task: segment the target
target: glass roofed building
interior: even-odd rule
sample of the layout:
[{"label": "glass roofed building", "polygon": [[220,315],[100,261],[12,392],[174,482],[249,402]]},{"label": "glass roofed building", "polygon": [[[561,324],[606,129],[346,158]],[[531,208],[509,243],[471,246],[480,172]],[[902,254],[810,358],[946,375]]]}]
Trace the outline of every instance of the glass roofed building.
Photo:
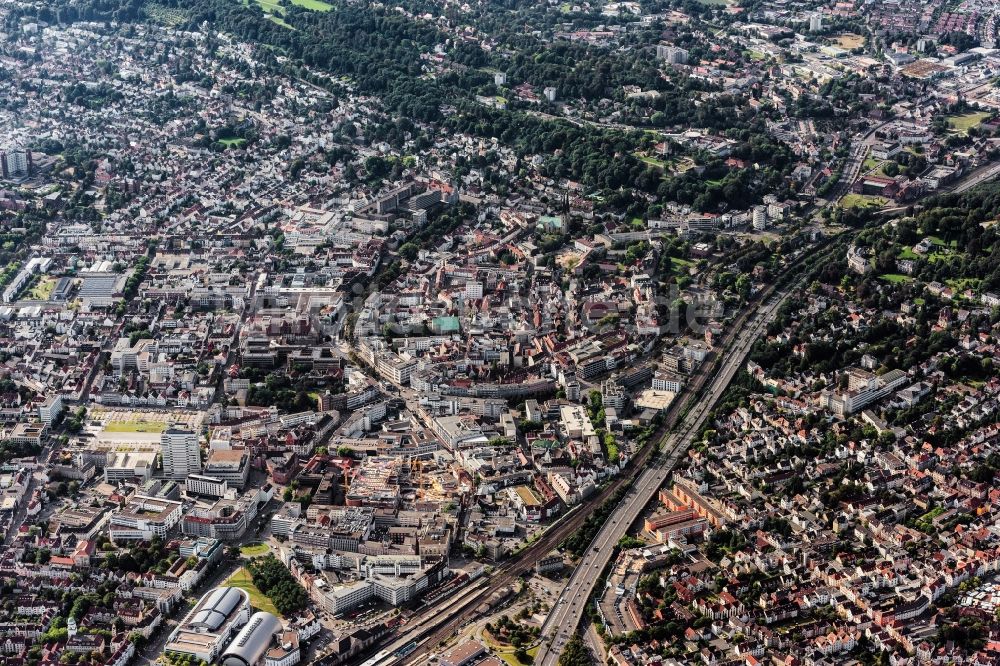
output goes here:
[{"label": "glass roofed building", "polygon": [[207,592],[192,609],[174,631],[165,647],[165,651],[190,655],[210,663],[214,662],[233,634],[250,619],[250,606],[248,594],[242,589],[230,587],[219,587]]}]

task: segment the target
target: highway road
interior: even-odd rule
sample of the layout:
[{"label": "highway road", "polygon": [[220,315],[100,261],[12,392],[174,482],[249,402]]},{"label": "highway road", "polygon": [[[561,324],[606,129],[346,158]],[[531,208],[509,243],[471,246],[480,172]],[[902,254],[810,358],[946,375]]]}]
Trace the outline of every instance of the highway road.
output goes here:
[{"label": "highway road", "polygon": [[746,322],[698,402],[686,415],[678,429],[666,438],[660,455],[637,478],[626,498],[605,524],[582,558],[543,626],[540,650],[534,661],[540,666],[555,666],[563,649],[577,629],[589,598],[614,552],[615,545],[642,513],[697,436],[716,403],[742,365],[748,353],[789,294],[801,283],[801,279],[773,294]]},{"label": "highway road", "polygon": [[370,648],[368,654],[381,650],[388,655],[407,646],[413,650],[405,656],[387,656],[378,661],[378,666],[395,666],[401,663],[423,664],[467,624],[475,620],[477,608],[495,592],[516,582],[517,577],[531,570],[536,559],[559,545],[567,536],[580,528],[587,516],[630,480],[634,480],[626,498],[596,538],[597,551],[589,550],[551,613],[552,619],[546,622],[542,656],[552,665],[578,625],[590,591],[606,565],[615,544],[648,503],[699,430],[714,405],[741,366],[746,355],[788,294],[805,279],[804,265],[836,246],[836,242],[825,249],[806,252],[783,272],[786,277],[799,276],[797,283],[783,288],[772,287],[731,322],[717,357],[701,366],[667,412],[664,424],[650,440],[661,443],[661,455],[653,458],[653,447],[643,447],[610,484],[546,530],[539,539],[475,584],[425,607],[402,628]]}]

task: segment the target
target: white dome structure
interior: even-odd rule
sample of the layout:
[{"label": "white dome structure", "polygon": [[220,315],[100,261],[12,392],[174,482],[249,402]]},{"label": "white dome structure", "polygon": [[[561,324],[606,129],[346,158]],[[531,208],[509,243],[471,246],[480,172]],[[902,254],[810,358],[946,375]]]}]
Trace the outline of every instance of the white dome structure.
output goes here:
[{"label": "white dome structure", "polygon": [[282,630],[282,626],[277,617],[270,613],[260,611],[251,616],[249,621],[241,630],[223,653],[220,661],[223,666],[255,666],[270,646],[273,638],[276,633]]}]

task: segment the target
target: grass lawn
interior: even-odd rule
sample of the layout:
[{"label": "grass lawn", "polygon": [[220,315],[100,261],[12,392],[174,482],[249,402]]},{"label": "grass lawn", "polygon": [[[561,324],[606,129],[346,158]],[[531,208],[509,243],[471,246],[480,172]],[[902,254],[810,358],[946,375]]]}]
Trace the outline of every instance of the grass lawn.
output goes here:
[{"label": "grass lawn", "polygon": [[917,260],[921,256],[914,252],[910,247],[905,248],[899,253],[898,258],[902,260]]},{"label": "grass lawn", "polygon": [[921,306],[925,304],[925,299],[918,297],[913,299],[914,304],[918,306]]},{"label": "grass lawn", "polygon": [[264,556],[270,553],[270,548],[266,544],[260,543],[253,544],[248,544],[241,547],[240,550],[241,554],[245,557],[251,558]]},{"label": "grass lawn", "polygon": [[286,10],[275,0],[256,0],[257,4],[266,12],[272,14],[283,14]]},{"label": "grass lawn", "polygon": [[135,420],[133,421],[114,421],[107,424],[105,428],[106,432],[126,432],[149,433],[161,433],[166,429],[167,423],[159,421]]},{"label": "grass lawn", "polygon": [[870,171],[879,168],[883,165],[883,161],[875,159],[869,154],[864,161],[862,167],[862,171]]},{"label": "grass lawn", "polygon": [[905,275],[899,274],[884,274],[880,276],[880,280],[881,279],[891,283],[903,283],[908,282],[913,279]]},{"label": "grass lawn", "polygon": [[951,252],[947,251],[941,252],[933,252],[929,254],[927,258],[929,263],[945,262],[949,261],[957,257],[957,255]]},{"label": "grass lawn", "polygon": [[917,522],[929,522],[946,511],[945,507],[935,507],[917,519]]},{"label": "grass lawn", "polygon": [[663,170],[666,166],[666,162],[649,156],[641,155],[636,156],[643,162],[649,165],[657,168]]},{"label": "grass lawn", "polygon": [[956,279],[949,279],[944,282],[955,291],[963,291],[970,288],[975,289],[979,287],[981,280],[977,278],[960,278]]},{"label": "grass lawn", "polygon": [[55,277],[45,276],[38,281],[27,294],[24,298],[31,300],[48,300],[50,297],[58,281]]},{"label": "grass lawn", "polygon": [[[498,651],[499,655],[504,662],[510,666],[529,666],[523,662],[519,661],[513,652],[504,652]],[[527,650],[526,651],[532,661],[527,663],[532,663],[539,650],[538,645]]]},{"label": "grass lawn", "polygon": [[528,663],[522,662],[515,656],[516,649],[511,646],[497,642],[488,632],[484,632],[483,637],[490,648],[494,650],[503,661],[510,666],[527,666],[534,661],[540,648],[537,645],[526,650],[527,655],[532,659]]},{"label": "grass lawn", "polygon": [[676,269],[680,268],[685,269],[689,268],[695,265],[693,261],[681,258],[671,257],[670,259],[672,266]]},{"label": "grass lawn", "polygon": [[254,585],[250,573],[242,567],[222,584],[226,587],[236,587],[244,590],[249,594],[251,604],[254,608],[280,616],[271,600]]},{"label": "grass lawn", "polygon": [[845,209],[860,208],[881,208],[887,204],[888,200],[882,197],[850,193],[841,198],[840,207]]},{"label": "grass lawn", "polygon": [[[292,27],[283,21],[280,17],[286,13],[286,8],[281,4],[279,0],[255,0],[260,7],[267,13],[272,15],[272,20],[287,27]],[[288,0],[289,3],[310,10],[324,12],[330,11],[333,7],[333,5],[322,0]],[[247,5],[250,0],[242,0],[243,4]]]},{"label": "grass lawn", "polygon": [[226,138],[221,138],[217,141],[222,144],[227,148],[241,148],[247,143],[246,139],[239,137],[224,137]]},{"label": "grass lawn", "polygon": [[330,11],[334,6],[321,0],[289,0],[293,4],[310,10],[323,12]]},{"label": "grass lawn", "polygon": [[852,33],[844,33],[835,37],[834,40],[837,46],[848,50],[861,47],[864,45],[864,39],[862,36]]},{"label": "grass lawn", "polygon": [[[288,29],[295,29],[281,17],[286,12],[285,8],[278,4],[276,0],[255,0],[271,21]],[[243,6],[249,6],[250,0],[242,0]]]},{"label": "grass lawn", "polygon": [[761,52],[753,50],[749,50],[744,53],[750,60],[755,61],[761,61],[765,59],[765,54]]},{"label": "grass lawn", "polygon": [[975,127],[981,123],[992,114],[985,112],[973,112],[967,114],[951,116],[947,118],[948,125],[957,132],[961,134],[966,134],[970,128]]}]

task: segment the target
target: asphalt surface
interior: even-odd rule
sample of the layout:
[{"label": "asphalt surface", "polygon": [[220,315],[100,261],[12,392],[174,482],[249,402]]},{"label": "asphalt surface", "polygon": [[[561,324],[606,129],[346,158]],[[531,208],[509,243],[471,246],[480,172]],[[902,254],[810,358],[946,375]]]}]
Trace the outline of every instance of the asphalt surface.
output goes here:
[{"label": "asphalt surface", "polygon": [[[378,652],[388,655],[378,661],[378,666],[394,666],[398,664],[421,664],[479,616],[478,607],[495,592],[514,583],[518,576],[532,569],[536,559],[559,545],[569,535],[578,530],[589,515],[619,489],[636,479],[625,500],[596,538],[597,553],[590,549],[561,597],[564,601],[556,606],[545,626],[543,649],[535,663],[544,657],[553,663],[579,623],[587,597],[584,587],[591,589],[605,566],[616,542],[645,507],[708,415],[713,405],[739,369],[743,359],[780,305],[784,296],[796,288],[798,284],[780,289],[772,287],[761,297],[765,300],[751,304],[732,322],[723,344],[721,356],[702,365],[668,411],[664,423],[651,440],[662,444],[662,453],[654,459],[651,445],[641,449],[622,472],[596,496],[579,505],[544,532],[539,539],[505,562],[484,579],[421,610],[405,626],[367,650],[366,656]],[[784,275],[805,277],[802,267],[819,253],[819,249],[801,255],[786,271]],[[413,649],[403,657],[391,656],[392,652],[404,647]]]},{"label": "asphalt surface", "polygon": [[994,163],[975,172],[966,179],[963,180],[951,191],[955,193],[962,193],[994,178],[1000,175],[1000,163]]},{"label": "asphalt surface", "polygon": [[614,553],[616,544],[638,518],[663,484],[700,431],[712,409],[742,365],[746,356],[797,282],[768,299],[747,322],[726,355],[718,371],[711,380],[698,404],[688,412],[680,427],[665,440],[662,452],[638,477],[623,502],[601,529],[582,558],[542,629],[542,641],[534,663],[540,666],[555,666],[562,651],[576,631],[590,596]]}]

